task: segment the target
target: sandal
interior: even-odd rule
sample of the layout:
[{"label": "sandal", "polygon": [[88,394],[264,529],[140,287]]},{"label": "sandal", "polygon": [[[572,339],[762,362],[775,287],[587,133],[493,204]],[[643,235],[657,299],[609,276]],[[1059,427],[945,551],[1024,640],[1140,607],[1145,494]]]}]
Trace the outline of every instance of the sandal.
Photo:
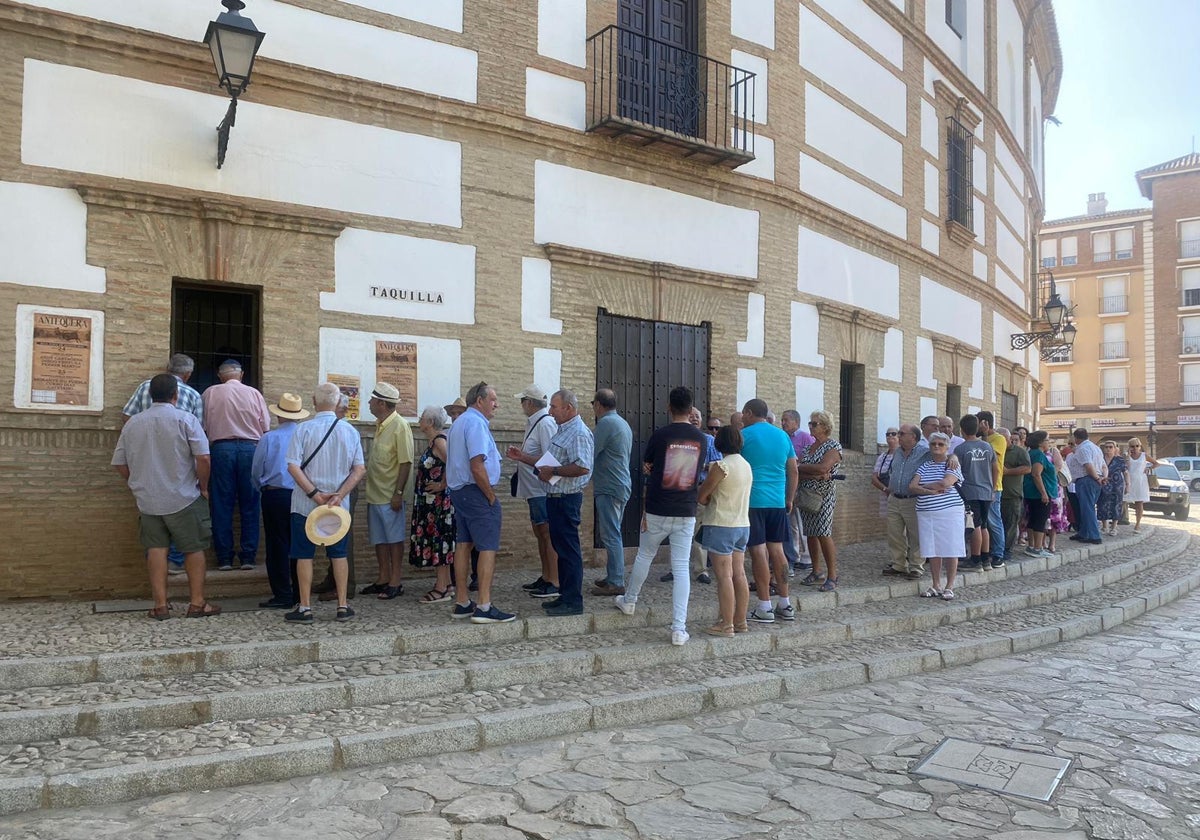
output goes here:
[{"label": "sandal", "polygon": [[819,588],[819,591],[828,592],[836,590],[838,580],[837,576],[832,578],[827,578]]},{"label": "sandal", "polygon": [[404,594],[404,590],[403,583],[396,586],[385,585],[378,593],[377,598],[380,600],[390,600]]},{"label": "sandal", "polygon": [[388,584],[386,583],[373,583],[366,586],[360,590],[359,594],[365,595],[376,594],[383,592],[387,588]]},{"label": "sandal", "polygon": [[922,598],[942,598],[943,592],[932,586],[920,594]]},{"label": "sandal", "polygon": [[439,590],[435,588],[427,592],[419,599],[419,603],[426,604],[431,604],[442,603],[451,600],[453,596],[446,590]]},{"label": "sandal", "polygon": [[750,632],[750,628],[747,622],[743,621],[743,622],[734,624],[733,627],[735,634],[746,633]]},{"label": "sandal", "polygon": [[148,613],[148,617],[160,621],[171,619],[170,608],[169,604],[159,607],[153,607]]},{"label": "sandal", "polygon": [[955,597],[954,593],[952,589],[946,589],[941,596],[943,600],[953,600]]},{"label": "sandal", "polygon": [[800,583],[807,586],[817,585],[823,583],[826,579],[814,572],[810,572]]},{"label": "sandal", "polygon": [[186,615],[186,617],[191,618],[207,617],[221,614],[221,606],[206,601],[205,603],[199,606],[189,604]]}]

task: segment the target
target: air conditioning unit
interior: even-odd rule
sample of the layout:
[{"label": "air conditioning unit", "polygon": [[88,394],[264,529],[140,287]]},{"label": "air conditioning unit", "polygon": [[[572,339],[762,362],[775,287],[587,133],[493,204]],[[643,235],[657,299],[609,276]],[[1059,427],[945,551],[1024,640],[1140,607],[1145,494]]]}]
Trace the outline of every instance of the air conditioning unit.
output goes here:
[{"label": "air conditioning unit", "polygon": [[1195,346],[1184,346],[1184,354],[1195,354],[1200,351],[1200,349]]}]

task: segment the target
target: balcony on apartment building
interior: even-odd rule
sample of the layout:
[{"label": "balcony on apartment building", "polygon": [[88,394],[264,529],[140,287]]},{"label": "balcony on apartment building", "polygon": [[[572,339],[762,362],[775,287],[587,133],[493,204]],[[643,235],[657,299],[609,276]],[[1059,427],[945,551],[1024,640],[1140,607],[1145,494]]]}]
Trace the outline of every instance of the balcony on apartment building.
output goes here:
[{"label": "balcony on apartment building", "polygon": [[1045,364],[1060,364],[1071,363],[1075,360],[1073,358],[1072,345],[1060,344],[1043,348],[1042,355],[1042,362]]},{"label": "balcony on apartment building", "polygon": [[1099,357],[1100,361],[1112,361],[1128,359],[1129,346],[1129,342],[1124,340],[1118,341],[1108,341],[1100,343],[1099,352]]},{"label": "balcony on apartment building", "polygon": [[1129,295],[1118,295],[1104,296],[1099,299],[1099,315],[1124,314],[1128,313],[1128,305]]},{"label": "balcony on apartment building", "polygon": [[1200,258],[1200,239],[1189,239],[1180,241],[1180,259]]},{"label": "balcony on apartment building", "polygon": [[1186,384],[1182,386],[1181,403],[1200,403],[1200,385],[1194,384]]},{"label": "balcony on apartment building", "polygon": [[1074,407],[1072,390],[1047,391],[1046,408],[1050,409],[1061,408],[1070,408]]},{"label": "balcony on apartment building", "polygon": [[1200,306],[1200,288],[1185,288],[1183,292],[1181,307],[1193,307]]},{"label": "balcony on apartment building", "polygon": [[755,159],[755,74],[749,71],[612,24],[588,39],[588,58],[591,77],[588,132],[630,139],[640,145],[654,145],[685,158],[733,168]]},{"label": "balcony on apartment building", "polygon": [[1181,355],[1195,355],[1200,354],[1200,334],[1196,335],[1188,335],[1186,334],[1181,337]]},{"label": "balcony on apartment building", "polygon": [[1129,405],[1130,391],[1128,387],[1120,387],[1118,388],[1102,388],[1100,391],[1100,405],[1107,406],[1122,406]]}]

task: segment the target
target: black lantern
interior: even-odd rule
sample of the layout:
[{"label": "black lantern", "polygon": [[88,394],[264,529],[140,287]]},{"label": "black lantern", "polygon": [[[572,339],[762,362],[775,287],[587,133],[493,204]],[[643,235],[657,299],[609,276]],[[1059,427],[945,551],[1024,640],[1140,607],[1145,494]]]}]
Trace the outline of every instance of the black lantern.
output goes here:
[{"label": "black lantern", "polygon": [[225,117],[217,128],[218,136],[217,168],[222,168],[228,143],[230,129],[235,124],[237,99],[249,84],[255,58],[265,34],[257,29],[249,18],[242,17],[239,13],[245,6],[244,0],[221,0],[227,10],[209,24],[203,40],[210,49],[220,85],[232,98]]},{"label": "black lantern", "polygon": [[1072,346],[1076,337],[1077,330],[1073,322],[1069,322],[1061,329],[1061,341],[1068,347]]},{"label": "black lantern", "polygon": [[1052,330],[1058,331],[1062,326],[1064,318],[1066,314],[1067,308],[1056,291],[1055,291],[1043,307],[1044,314]]},{"label": "black lantern", "polygon": [[1047,360],[1062,361],[1067,360],[1061,355],[1063,347],[1069,348],[1074,342],[1077,330],[1073,323],[1068,320],[1072,311],[1062,300],[1056,289],[1054,278],[1052,272],[1044,271],[1038,274],[1038,289],[1048,286],[1049,296],[1042,309],[1043,314],[1049,326],[1048,330],[1033,332],[1011,334],[1010,345],[1014,350],[1023,350],[1037,343],[1041,343],[1042,358]]}]

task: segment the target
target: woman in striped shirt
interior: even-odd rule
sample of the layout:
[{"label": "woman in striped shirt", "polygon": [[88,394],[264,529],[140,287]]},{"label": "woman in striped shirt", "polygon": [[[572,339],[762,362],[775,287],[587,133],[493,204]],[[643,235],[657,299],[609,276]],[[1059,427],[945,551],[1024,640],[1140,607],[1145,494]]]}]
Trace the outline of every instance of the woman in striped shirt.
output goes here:
[{"label": "woman in striped shirt", "polygon": [[[965,554],[964,522],[965,507],[955,485],[963,480],[958,460],[949,453],[949,436],[938,431],[929,437],[930,459],[921,466],[909,486],[909,493],[917,497],[916,506],[921,554],[930,562],[933,581],[922,597],[952,600],[959,557]],[[941,586],[943,561],[946,569],[946,587]]]}]

